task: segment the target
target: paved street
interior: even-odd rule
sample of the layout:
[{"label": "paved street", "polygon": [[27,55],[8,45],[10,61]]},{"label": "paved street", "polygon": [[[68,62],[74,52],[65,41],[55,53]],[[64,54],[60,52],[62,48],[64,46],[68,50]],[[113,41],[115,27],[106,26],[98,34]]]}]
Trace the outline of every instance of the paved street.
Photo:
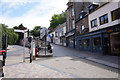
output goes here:
[{"label": "paved street", "polygon": [[[34,62],[30,64],[29,62],[28,55],[28,49],[26,49],[26,62],[23,63],[23,47],[15,45],[14,46],[10,46],[8,52],[6,63],[6,66],[4,68],[5,77],[8,78],[34,78],[32,77],[39,78],[118,78],[118,73],[117,69],[113,68],[100,64],[90,61],[89,61],[84,58],[89,58],[93,57],[93,58],[97,55],[91,55],[93,56],[88,55],[84,52],[85,53],[84,55],[82,51],[79,51],[69,48],[52,44],[53,48],[53,52],[54,56],[52,57],[36,58],[36,60],[32,61]],[[108,59],[104,59],[102,60],[106,60]],[[86,56],[83,58],[81,57]],[[112,62],[111,60],[110,62]]]}]

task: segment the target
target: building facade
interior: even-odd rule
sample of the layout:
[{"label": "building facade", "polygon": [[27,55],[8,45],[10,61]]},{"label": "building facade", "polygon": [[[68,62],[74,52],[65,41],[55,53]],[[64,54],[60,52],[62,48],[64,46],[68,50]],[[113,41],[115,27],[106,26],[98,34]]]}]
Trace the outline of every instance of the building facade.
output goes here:
[{"label": "building facade", "polygon": [[76,27],[75,42],[75,48],[79,50],[89,50],[90,47],[86,46],[89,45],[85,43],[86,41],[84,43],[84,36],[81,36],[84,34],[89,32],[88,16],[88,7],[90,4],[90,2],[77,2],[75,6],[76,6],[75,9],[76,20],[75,23]]},{"label": "building facade", "polygon": [[66,25],[66,46],[70,47],[75,48],[75,15],[74,11],[75,3],[73,2],[69,2],[67,3],[68,7],[66,11],[66,18],[67,16]]},{"label": "building facade", "polygon": [[40,38],[41,40],[45,40],[46,36],[48,33],[48,29],[46,27],[42,27],[40,30]]},{"label": "building facade", "polygon": [[107,3],[103,5],[96,10],[89,14],[89,31],[90,33],[88,34],[92,36],[88,38],[91,42],[92,39],[91,45],[92,43],[92,51],[96,50],[103,53],[103,54],[107,54],[118,55],[120,54],[120,15],[119,17],[120,13],[119,15],[120,11],[120,5],[119,7],[118,2],[107,2]]},{"label": "building facade", "polygon": [[[67,20],[66,25],[67,23],[66,30],[67,28],[66,38],[66,42],[68,47],[77,48],[75,49],[89,51],[96,53],[103,54],[116,55],[120,55],[120,15],[119,17],[120,9],[120,5],[119,7],[118,2],[114,2],[110,1],[112,2],[97,2],[99,3],[91,2],[68,2],[68,7],[66,11],[67,15]],[[74,23],[72,24],[72,20],[74,20],[73,22],[75,21],[75,25]],[[73,24],[76,26],[74,27],[73,28]]]},{"label": "building facade", "polygon": [[66,30],[66,21],[65,23],[58,25],[54,30],[54,31],[49,34],[49,36],[51,40],[50,41],[54,43],[59,45],[63,45],[66,46],[66,40],[65,36]]}]

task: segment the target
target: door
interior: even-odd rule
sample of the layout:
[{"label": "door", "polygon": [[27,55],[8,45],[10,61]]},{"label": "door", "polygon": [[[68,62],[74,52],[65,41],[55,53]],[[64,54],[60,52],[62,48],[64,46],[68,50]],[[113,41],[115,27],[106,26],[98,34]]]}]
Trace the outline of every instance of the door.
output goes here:
[{"label": "door", "polygon": [[108,37],[104,37],[103,44],[103,54],[110,54],[109,45],[110,45],[109,42],[109,38]]}]

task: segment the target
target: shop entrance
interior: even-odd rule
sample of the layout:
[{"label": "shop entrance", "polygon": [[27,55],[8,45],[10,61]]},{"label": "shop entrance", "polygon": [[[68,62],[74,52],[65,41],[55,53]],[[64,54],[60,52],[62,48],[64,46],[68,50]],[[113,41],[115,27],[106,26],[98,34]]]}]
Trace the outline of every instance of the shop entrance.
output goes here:
[{"label": "shop entrance", "polygon": [[114,54],[120,55],[120,32],[115,32],[117,33],[111,33],[110,36],[110,43],[111,49],[111,53]]}]

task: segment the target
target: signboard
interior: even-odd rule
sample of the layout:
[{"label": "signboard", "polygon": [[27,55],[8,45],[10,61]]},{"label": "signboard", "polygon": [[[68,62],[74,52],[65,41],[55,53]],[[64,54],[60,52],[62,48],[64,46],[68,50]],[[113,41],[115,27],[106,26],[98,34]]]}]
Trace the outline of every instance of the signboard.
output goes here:
[{"label": "signboard", "polygon": [[35,56],[35,42],[32,42],[33,48],[32,46],[33,50],[33,56]]}]

